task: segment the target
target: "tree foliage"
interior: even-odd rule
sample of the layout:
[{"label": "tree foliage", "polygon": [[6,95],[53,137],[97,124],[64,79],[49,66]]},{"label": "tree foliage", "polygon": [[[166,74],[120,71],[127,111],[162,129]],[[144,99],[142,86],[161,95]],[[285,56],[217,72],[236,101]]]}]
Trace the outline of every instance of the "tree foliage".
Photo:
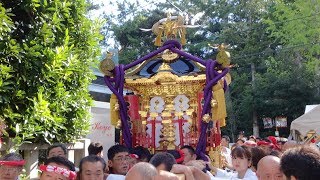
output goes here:
[{"label": "tree foliage", "polygon": [[30,141],[37,143],[69,142],[81,137],[88,131],[89,109],[92,100],[88,92],[88,86],[94,77],[90,69],[95,64],[95,60],[99,52],[99,22],[93,22],[86,17],[87,7],[85,0],[70,1],[66,0],[36,0],[28,1],[20,0],[14,1],[9,0],[0,2],[0,67],[1,71],[0,82],[0,114],[7,123],[10,137],[14,137],[14,141],[18,144]]}]

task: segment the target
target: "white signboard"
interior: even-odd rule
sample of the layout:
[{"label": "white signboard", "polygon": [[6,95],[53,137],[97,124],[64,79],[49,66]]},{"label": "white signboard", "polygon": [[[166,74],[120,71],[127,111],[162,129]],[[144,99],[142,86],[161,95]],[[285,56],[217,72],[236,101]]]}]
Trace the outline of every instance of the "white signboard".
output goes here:
[{"label": "white signboard", "polygon": [[94,105],[91,109],[91,113],[92,117],[91,122],[90,132],[87,136],[87,138],[91,139],[91,142],[99,142],[103,144],[103,151],[104,159],[107,160],[107,152],[109,148],[115,144],[115,128],[110,122],[110,104],[105,102],[100,102],[96,101],[95,100]]}]

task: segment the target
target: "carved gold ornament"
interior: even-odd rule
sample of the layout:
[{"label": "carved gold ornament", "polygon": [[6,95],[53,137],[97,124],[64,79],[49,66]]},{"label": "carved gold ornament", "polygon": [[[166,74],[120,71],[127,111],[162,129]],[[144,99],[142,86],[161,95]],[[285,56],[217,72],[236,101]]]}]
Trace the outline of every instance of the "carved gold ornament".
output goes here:
[{"label": "carved gold ornament", "polygon": [[209,114],[205,114],[202,119],[202,121],[206,122],[204,123],[210,123],[208,122],[212,119],[211,118]]},{"label": "carved gold ornament", "polygon": [[211,107],[213,108],[217,106],[218,104],[217,100],[216,99],[212,99],[211,102]]},{"label": "carved gold ornament", "polygon": [[180,56],[176,53],[174,53],[169,50],[165,50],[161,56],[164,62],[168,63],[172,62],[178,58]]},{"label": "carved gold ornament", "polygon": [[113,73],[112,72],[115,67],[115,65],[112,59],[112,53],[108,53],[106,58],[102,61],[101,60],[99,68],[102,73],[107,76],[111,76],[109,77],[113,76]]}]

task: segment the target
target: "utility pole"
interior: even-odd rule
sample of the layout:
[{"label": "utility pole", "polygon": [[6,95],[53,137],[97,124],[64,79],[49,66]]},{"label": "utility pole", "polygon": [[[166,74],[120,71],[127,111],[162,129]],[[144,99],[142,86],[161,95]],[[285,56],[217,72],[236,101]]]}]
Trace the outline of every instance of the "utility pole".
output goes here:
[{"label": "utility pole", "polygon": [[[256,108],[254,103],[252,103],[252,111],[253,127],[253,135],[257,137],[259,136],[259,129],[257,115]],[[251,63],[251,70],[252,84],[252,88],[254,93],[256,88],[255,85],[255,72],[256,74],[255,64],[253,63]],[[253,101],[255,98],[253,94],[253,96]]]}]

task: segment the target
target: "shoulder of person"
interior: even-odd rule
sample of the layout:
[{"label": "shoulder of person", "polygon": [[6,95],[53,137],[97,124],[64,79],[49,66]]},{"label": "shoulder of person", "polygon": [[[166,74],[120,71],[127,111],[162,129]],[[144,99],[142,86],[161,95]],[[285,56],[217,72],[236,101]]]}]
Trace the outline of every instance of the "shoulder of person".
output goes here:
[{"label": "shoulder of person", "polygon": [[258,180],[258,179],[255,172],[254,172],[250,169],[248,169],[245,174],[244,179],[245,180]]}]

